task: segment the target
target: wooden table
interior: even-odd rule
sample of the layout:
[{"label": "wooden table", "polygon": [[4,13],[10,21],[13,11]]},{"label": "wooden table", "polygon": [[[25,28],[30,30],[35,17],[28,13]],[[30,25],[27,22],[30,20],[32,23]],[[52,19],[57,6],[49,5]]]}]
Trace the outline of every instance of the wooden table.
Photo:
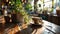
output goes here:
[{"label": "wooden table", "polygon": [[[35,34],[33,33],[38,34],[60,34],[60,26],[57,25],[47,21],[43,20],[42,19],[43,22],[42,27],[37,29],[37,33],[36,30],[36,28],[32,33],[32,28],[30,27],[20,30],[19,29],[20,27],[18,25],[10,23],[12,24],[9,24],[11,25],[5,24],[9,26],[8,27],[6,26],[4,27],[4,29],[1,28],[3,31],[2,31],[0,30],[3,34],[3,32],[5,30],[7,30],[9,28],[11,29],[9,31],[11,32],[8,34],[11,34],[15,32],[17,32],[14,34]],[[19,24],[18,22],[17,24]],[[6,28],[5,27],[6,27],[8,28]],[[1,34],[1,33],[0,32],[0,34]],[[6,32],[6,31],[5,31],[5,32]]]}]

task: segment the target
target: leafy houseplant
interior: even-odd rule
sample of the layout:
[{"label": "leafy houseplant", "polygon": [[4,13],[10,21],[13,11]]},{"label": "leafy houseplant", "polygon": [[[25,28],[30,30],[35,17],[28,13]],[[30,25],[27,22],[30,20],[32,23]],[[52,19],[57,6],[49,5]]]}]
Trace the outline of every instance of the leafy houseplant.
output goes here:
[{"label": "leafy houseplant", "polygon": [[21,22],[21,19],[23,24],[23,21],[26,25],[27,24],[29,20],[28,17],[29,16],[27,11],[26,13],[26,10],[24,8],[22,3],[18,0],[15,1],[17,2],[12,1],[11,4],[12,5],[13,3],[14,7],[13,5],[13,11],[14,9],[17,15],[17,20]]}]

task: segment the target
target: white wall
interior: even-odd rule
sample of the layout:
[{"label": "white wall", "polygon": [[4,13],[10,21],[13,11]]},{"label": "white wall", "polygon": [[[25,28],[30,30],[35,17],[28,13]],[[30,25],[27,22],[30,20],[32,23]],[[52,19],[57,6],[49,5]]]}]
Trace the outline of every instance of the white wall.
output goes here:
[{"label": "white wall", "polygon": [[[43,8],[43,3],[39,0],[37,3],[37,8],[39,12],[41,8],[42,10]],[[41,4],[41,7],[39,7],[39,4]]]}]

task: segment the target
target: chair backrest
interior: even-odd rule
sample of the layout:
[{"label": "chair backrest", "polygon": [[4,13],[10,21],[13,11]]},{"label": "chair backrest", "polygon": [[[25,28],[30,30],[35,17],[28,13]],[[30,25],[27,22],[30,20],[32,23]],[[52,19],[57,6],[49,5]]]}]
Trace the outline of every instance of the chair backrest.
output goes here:
[{"label": "chair backrest", "polygon": [[5,21],[4,16],[0,16],[0,23],[5,24]]}]

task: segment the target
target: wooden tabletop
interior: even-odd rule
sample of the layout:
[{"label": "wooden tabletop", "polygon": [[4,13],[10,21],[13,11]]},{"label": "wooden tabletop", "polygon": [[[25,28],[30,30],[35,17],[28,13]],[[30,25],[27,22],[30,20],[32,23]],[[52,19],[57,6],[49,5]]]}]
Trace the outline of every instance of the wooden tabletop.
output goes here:
[{"label": "wooden tabletop", "polygon": [[[10,24],[10,25],[9,24],[6,24],[7,26],[4,26],[7,27],[7,28],[3,28],[3,27],[1,28],[0,29],[4,30],[4,29],[7,30],[8,28],[10,28],[10,31],[11,33],[15,31],[16,33],[15,34],[34,34],[35,33],[35,34],[60,34],[60,26],[54,24],[50,22],[44,20],[42,20],[43,21],[43,24],[42,27],[37,29],[37,32],[36,29],[32,32],[32,28],[29,27],[24,29],[25,29],[19,30],[20,27],[17,25],[16,24]],[[3,33],[3,31],[0,30]],[[13,26],[15,26],[13,27]],[[18,23],[19,24],[19,23]],[[8,26],[8,27],[7,26]],[[6,31],[5,32],[6,32]],[[1,34],[1,33],[0,33]]]}]

